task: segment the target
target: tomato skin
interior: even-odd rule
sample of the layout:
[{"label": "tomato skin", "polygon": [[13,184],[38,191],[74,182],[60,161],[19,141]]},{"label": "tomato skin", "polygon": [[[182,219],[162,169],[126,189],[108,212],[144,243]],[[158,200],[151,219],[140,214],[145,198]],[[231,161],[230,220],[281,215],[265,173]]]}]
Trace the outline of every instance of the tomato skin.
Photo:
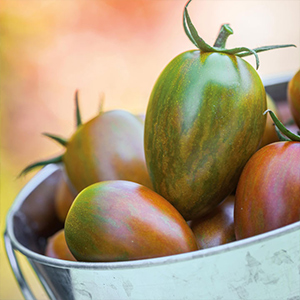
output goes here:
[{"label": "tomato skin", "polygon": [[203,216],[213,209],[231,193],[235,187],[243,167],[252,154],[256,151],[264,131],[266,119],[263,113],[266,109],[266,94],[260,78],[252,66],[239,57],[222,53],[210,53],[194,50],[182,53],[173,59],[166,67],[157,80],[151,94],[146,114],[144,143],[146,162],[153,185],[155,191],[172,203],[187,220]]},{"label": "tomato skin", "polygon": [[299,129],[300,127],[300,69],[293,77],[288,84],[287,95],[288,102],[290,107],[293,118]]},{"label": "tomato skin", "polygon": [[241,175],[236,191],[235,214],[235,232],[237,240],[253,236],[276,229],[300,220],[300,168],[299,164],[300,150],[300,142],[277,142],[269,145],[262,148],[253,155],[246,165]]},{"label": "tomato skin", "polygon": [[[262,139],[260,144],[260,148],[261,148],[271,143],[280,141],[279,140],[279,138],[276,132],[273,120],[269,114],[267,114],[266,125]],[[266,96],[267,102],[267,108],[273,111],[279,119],[281,119],[280,114],[275,102],[271,96],[267,94]]]},{"label": "tomato skin", "polygon": [[137,183],[119,180],[105,181],[91,185],[85,189],[77,196],[70,209],[65,224],[65,233],[68,246],[76,259],[80,261],[118,261],[142,259],[175,254],[193,251],[198,249],[194,235],[188,225],[180,214],[169,202],[153,191]]},{"label": "tomato skin", "polygon": [[144,135],[144,127],[141,121],[135,116],[127,111],[119,110],[111,110],[113,111],[103,112],[78,128],[68,142],[63,160],[67,175],[78,192],[84,188],[96,182],[108,180],[127,180],[136,182],[142,184],[151,188],[152,184],[147,170],[144,153],[143,137]]},{"label": "tomato skin", "polygon": [[64,222],[66,217],[69,209],[76,196],[71,190],[67,181],[68,179],[63,176],[62,177],[60,181],[59,181],[57,189],[55,193],[55,197],[54,201],[55,211],[58,218],[63,224]]},{"label": "tomato skin", "polygon": [[47,243],[45,251],[45,255],[49,257],[65,260],[73,261],[77,261],[76,260],[70,251],[68,247],[66,242],[65,237],[64,229],[61,229],[53,235],[51,236],[47,239]]},{"label": "tomato skin", "polygon": [[211,212],[203,217],[192,220],[190,226],[195,236],[199,249],[204,249],[213,247],[231,242],[236,240],[235,236],[234,227],[234,204],[235,198],[232,194],[231,196],[229,196],[219,205]]}]

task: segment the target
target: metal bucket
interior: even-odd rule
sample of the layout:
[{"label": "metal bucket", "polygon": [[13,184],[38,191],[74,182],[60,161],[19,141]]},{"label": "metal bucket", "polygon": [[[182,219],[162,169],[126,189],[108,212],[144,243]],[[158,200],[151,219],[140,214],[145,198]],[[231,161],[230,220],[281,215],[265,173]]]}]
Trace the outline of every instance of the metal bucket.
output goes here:
[{"label": "metal bucket", "polygon": [[7,256],[25,299],[36,299],[22,273],[15,251],[19,251],[28,259],[39,278],[50,299],[77,300],[93,299],[100,300],[115,300],[119,299],[142,300],[201,300],[232,300],[236,299],[263,300],[300,300],[300,222],[295,223],[273,231],[250,238],[208,249],[182,254],[158,258],[124,262],[92,263],[66,261],[47,257],[42,254],[44,250],[46,238],[62,226],[55,217],[53,199],[54,190],[62,173],[61,169],[55,165],[49,165],[34,176],[18,195],[7,216],[6,229],[4,236]]}]

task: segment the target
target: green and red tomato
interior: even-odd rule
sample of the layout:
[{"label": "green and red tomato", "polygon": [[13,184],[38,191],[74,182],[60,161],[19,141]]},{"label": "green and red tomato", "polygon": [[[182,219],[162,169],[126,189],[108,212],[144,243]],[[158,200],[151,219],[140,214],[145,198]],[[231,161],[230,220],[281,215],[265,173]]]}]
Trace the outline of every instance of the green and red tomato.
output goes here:
[{"label": "green and red tomato", "polygon": [[263,113],[266,109],[266,93],[260,77],[254,68],[240,57],[255,54],[257,68],[259,64],[257,53],[273,47],[263,47],[252,50],[246,47],[226,49],[225,44],[228,37],[233,32],[228,24],[223,25],[214,46],[210,46],[203,41],[192,24],[187,11],[188,1],[184,11],[184,29],[189,38],[197,48],[180,54],[167,65],[158,78],[151,93],[147,109],[145,123],[145,153],[147,165],[154,189],[158,193],[172,203],[187,220],[203,216],[211,211],[232,192],[236,185],[244,165],[257,149],[265,129],[266,117]]},{"label": "green and red tomato", "polygon": [[236,240],[235,236],[234,225],[234,207],[235,197],[234,195],[230,195],[210,213],[200,218],[197,218],[191,221],[190,226],[196,238],[199,249],[204,249],[213,247],[229,243]]},{"label": "green and red tomato", "polygon": [[117,180],[99,182],[86,188],[77,196],[70,209],[65,222],[65,235],[68,246],[75,258],[80,261],[121,261],[151,258],[194,251],[198,249],[194,234],[184,219],[179,213],[169,202],[149,188],[133,182]]},{"label": "green and red tomato", "polygon": [[[282,227],[300,220],[300,167],[299,163],[300,153],[300,136],[295,135],[285,130],[285,134],[290,138],[289,140],[272,143],[258,150],[250,159],[243,170],[239,180],[235,196],[236,197],[234,214],[235,232],[237,239],[242,239],[270,231]],[[274,119],[276,124],[284,126]]]},{"label": "green and red tomato", "polygon": [[78,103],[78,94],[76,93],[75,97],[77,116],[77,128],[69,140],[49,134],[45,134],[60,143],[65,148],[65,152],[61,155],[52,159],[31,164],[22,172],[25,173],[38,166],[43,166],[52,163],[62,163],[66,172],[68,178],[76,193],[81,191],[84,188],[96,182],[107,180],[127,180],[136,182],[152,188],[152,184],[147,169],[145,160],[143,139],[144,137],[144,124],[138,117],[127,111],[123,110],[100,111],[94,118],[83,124],[81,120]]}]

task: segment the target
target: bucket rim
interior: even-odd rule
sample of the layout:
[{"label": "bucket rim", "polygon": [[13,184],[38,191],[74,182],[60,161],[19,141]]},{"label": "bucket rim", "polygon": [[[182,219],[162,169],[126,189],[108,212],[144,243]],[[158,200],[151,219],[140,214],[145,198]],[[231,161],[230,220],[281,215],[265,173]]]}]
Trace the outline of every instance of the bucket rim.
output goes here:
[{"label": "bucket rim", "polygon": [[13,218],[22,204],[31,193],[31,192],[51,175],[55,172],[59,170],[59,166],[55,164],[50,164],[41,169],[21,190],[15,199],[6,216],[6,226],[4,234],[7,238],[9,238],[13,248],[23,254],[28,259],[33,260],[44,265],[66,269],[88,269],[101,270],[124,269],[131,269],[135,268],[155,266],[163,264],[172,264],[204,257],[216,255],[222,252],[230,251],[244,247],[247,247],[261,241],[265,241],[276,238],[282,235],[296,231],[300,231],[300,221],[296,222],[274,230],[251,237],[206,249],[202,249],[190,252],[160,257],[128,261],[106,262],[90,262],[70,261],[48,257],[42,254],[37,253],[23,246],[17,239],[14,233],[13,226]]}]

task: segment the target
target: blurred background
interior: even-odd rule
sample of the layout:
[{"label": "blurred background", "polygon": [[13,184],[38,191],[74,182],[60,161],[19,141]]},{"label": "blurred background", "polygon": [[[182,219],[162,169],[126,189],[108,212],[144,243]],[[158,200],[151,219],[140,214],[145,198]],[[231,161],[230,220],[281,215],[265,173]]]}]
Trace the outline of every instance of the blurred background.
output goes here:
[{"label": "blurred background", "polygon": [[[156,79],[164,67],[177,55],[194,47],[185,35],[182,24],[182,13],[186,1],[177,0],[1,0],[0,13],[0,42],[1,140],[0,150],[1,160],[1,191],[1,236],[5,228],[5,216],[19,191],[36,172],[32,172],[25,177],[17,178],[20,171],[31,162],[55,156],[63,151],[56,143],[42,136],[41,132],[49,132],[68,137],[73,133],[75,126],[74,95],[78,89],[83,121],[87,121],[98,112],[101,94],[105,95],[104,110],[119,108],[128,110],[134,113],[145,113],[149,96]],[[293,43],[299,48],[281,49],[259,54],[261,64],[258,72],[265,83],[282,77],[289,78],[300,68],[300,1],[278,0],[241,1],[193,0],[189,7],[190,16],[201,37],[210,44],[213,44],[222,23],[229,23],[235,32],[228,40],[227,47],[246,46],[252,48],[267,45]],[[23,299],[5,256],[3,241],[1,237],[0,296],[1,300]],[[26,261],[22,259],[21,263],[38,299],[47,299],[38,282]],[[255,66],[255,61],[253,57],[245,59]]]}]

